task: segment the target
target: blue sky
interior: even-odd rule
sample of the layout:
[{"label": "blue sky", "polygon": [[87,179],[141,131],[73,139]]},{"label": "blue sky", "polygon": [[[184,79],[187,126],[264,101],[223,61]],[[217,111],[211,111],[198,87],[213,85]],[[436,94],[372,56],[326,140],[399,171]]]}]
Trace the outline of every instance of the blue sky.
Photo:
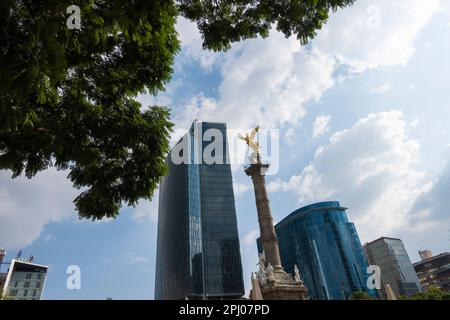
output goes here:
[{"label": "blue sky", "polygon": [[[450,249],[449,191],[450,187],[450,130],[447,125],[450,118],[450,4],[443,0],[358,0],[354,6],[336,13],[314,41],[304,48],[294,39],[287,39],[273,31],[268,39],[254,39],[237,44],[227,53],[203,52],[196,27],[182,19],[178,26],[184,48],[176,60],[174,76],[166,91],[157,97],[139,96],[144,105],[161,104],[170,106],[177,131],[173,137],[181,135],[194,119],[227,122],[229,128],[250,128],[255,125],[281,130],[280,171],[267,179],[274,218],[278,221],[297,208],[316,201],[337,200],[348,209],[349,219],[355,223],[363,243],[381,236],[399,237],[403,239],[413,261],[418,260],[417,249],[430,249],[436,254]],[[34,254],[37,262],[50,265],[50,271],[44,294],[45,299],[153,299],[156,247],[157,201],[142,201],[137,208],[123,208],[118,219],[94,223],[78,220],[71,203],[77,193],[65,178],[66,173],[47,170],[29,182],[22,177],[11,181],[9,172],[0,172],[0,246],[8,249],[10,259],[22,247],[24,255]],[[234,166],[233,173],[242,256],[247,292],[251,272],[256,270],[257,257],[255,241],[258,234],[256,212],[250,181],[239,166]],[[79,264],[82,274],[82,290],[66,290],[66,267]]]}]

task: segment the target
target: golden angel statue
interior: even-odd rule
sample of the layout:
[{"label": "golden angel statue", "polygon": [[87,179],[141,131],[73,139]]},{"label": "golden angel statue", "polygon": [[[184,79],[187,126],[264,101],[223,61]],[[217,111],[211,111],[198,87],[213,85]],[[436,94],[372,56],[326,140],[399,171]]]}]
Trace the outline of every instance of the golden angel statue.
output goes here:
[{"label": "golden angel statue", "polygon": [[243,136],[240,134],[238,134],[238,138],[245,141],[250,148],[256,153],[259,153],[260,147],[259,143],[255,139],[257,134],[259,130],[259,126],[258,126],[249,134],[245,134],[247,135]]}]

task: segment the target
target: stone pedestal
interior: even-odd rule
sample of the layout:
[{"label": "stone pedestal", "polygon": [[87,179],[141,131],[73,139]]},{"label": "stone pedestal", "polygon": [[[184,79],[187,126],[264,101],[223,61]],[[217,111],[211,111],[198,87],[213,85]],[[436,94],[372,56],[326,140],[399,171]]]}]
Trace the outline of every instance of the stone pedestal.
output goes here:
[{"label": "stone pedestal", "polygon": [[265,174],[269,168],[269,164],[262,164],[258,154],[254,159],[253,163],[248,166],[245,171],[247,175],[251,177],[253,182],[260,230],[260,238],[267,264],[261,267],[264,269],[270,267],[270,271],[266,272],[268,275],[264,281],[259,280],[262,295],[264,300],[305,300],[307,295],[307,290],[301,281],[295,281],[293,276],[285,272],[281,264],[278,242],[273,223],[273,219],[265,183]]},{"label": "stone pedestal", "polygon": [[302,282],[295,282],[290,274],[283,271],[274,274],[274,280],[270,281],[270,280],[264,285],[261,288],[262,295],[264,300],[307,300],[307,289]]}]

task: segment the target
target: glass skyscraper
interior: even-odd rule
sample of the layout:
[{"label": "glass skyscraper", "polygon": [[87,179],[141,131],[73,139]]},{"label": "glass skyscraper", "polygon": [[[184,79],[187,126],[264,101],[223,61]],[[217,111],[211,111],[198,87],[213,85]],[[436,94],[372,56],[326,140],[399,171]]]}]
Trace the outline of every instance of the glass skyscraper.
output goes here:
[{"label": "glass skyscraper", "polygon": [[[184,147],[181,151],[175,153],[184,159],[180,165],[170,156],[168,162],[169,172],[160,185],[155,291],[155,299],[228,299],[241,298],[244,294],[243,277],[231,169],[227,161],[227,152],[226,123],[194,122],[189,132],[178,143],[173,149]],[[213,163],[206,161],[202,158],[205,153],[210,153],[217,161]],[[221,146],[222,150],[211,150],[211,143]]]},{"label": "glass skyscraper", "polygon": [[370,264],[377,265],[381,268],[381,286],[380,295],[383,299],[387,298],[385,290],[385,285],[389,284],[396,296],[402,295],[409,296],[421,291],[421,286],[417,275],[412,264],[408,254],[403,244],[402,240],[393,238],[383,237],[372,242],[365,244],[364,248],[367,259]]},{"label": "glass skyscraper", "polygon": [[[299,268],[302,279],[308,290],[310,299],[317,300],[348,300],[353,292],[366,291],[376,298],[376,291],[368,289],[366,284],[369,276],[363,250],[357,232],[353,223],[349,222],[346,213],[346,208],[341,207],[339,202],[322,202],[303,207],[293,212],[275,226],[276,233],[278,238],[282,263],[286,271],[293,274],[295,264]],[[258,238],[257,242],[259,253],[263,252]]]}]

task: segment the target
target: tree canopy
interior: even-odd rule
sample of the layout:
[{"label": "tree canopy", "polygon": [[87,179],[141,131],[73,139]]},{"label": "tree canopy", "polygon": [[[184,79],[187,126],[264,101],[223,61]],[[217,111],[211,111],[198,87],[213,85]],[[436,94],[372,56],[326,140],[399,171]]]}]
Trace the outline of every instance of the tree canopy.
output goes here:
[{"label": "tree canopy", "polygon": [[446,292],[440,289],[439,287],[435,286],[430,286],[425,290],[421,292],[419,292],[410,297],[405,296],[401,296],[397,298],[400,300],[450,300],[450,292]]},{"label": "tree canopy", "polygon": [[364,291],[355,291],[357,292],[353,292],[350,298],[350,300],[374,300],[372,296],[368,293]]},{"label": "tree canopy", "polygon": [[289,37],[294,34],[303,44],[313,37],[327,19],[330,12],[352,4],[353,0],[154,0],[77,0],[81,15],[81,29],[67,28],[67,9],[74,2],[65,0],[1,0],[0,5],[0,168],[12,171],[13,178],[22,175],[31,178],[41,171],[53,166],[59,170],[68,170],[68,177],[81,192],[74,202],[80,218],[100,219],[106,217],[116,217],[122,204],[134,205],[142,198],[151,199],[161,177],[167,173],[165,162],[169,149],[169,139],[172,126],[169,109],[163,106],[141,106],[135,96],[145,92],[156,94],[163,90],[173,71],[174,58],[181,47],[175,27],[178,16],[182,16],[196,23],[203,38],[203,48],[213,50],[227,50],[233,42],[258,36],[267,37],[272,26]]}]

